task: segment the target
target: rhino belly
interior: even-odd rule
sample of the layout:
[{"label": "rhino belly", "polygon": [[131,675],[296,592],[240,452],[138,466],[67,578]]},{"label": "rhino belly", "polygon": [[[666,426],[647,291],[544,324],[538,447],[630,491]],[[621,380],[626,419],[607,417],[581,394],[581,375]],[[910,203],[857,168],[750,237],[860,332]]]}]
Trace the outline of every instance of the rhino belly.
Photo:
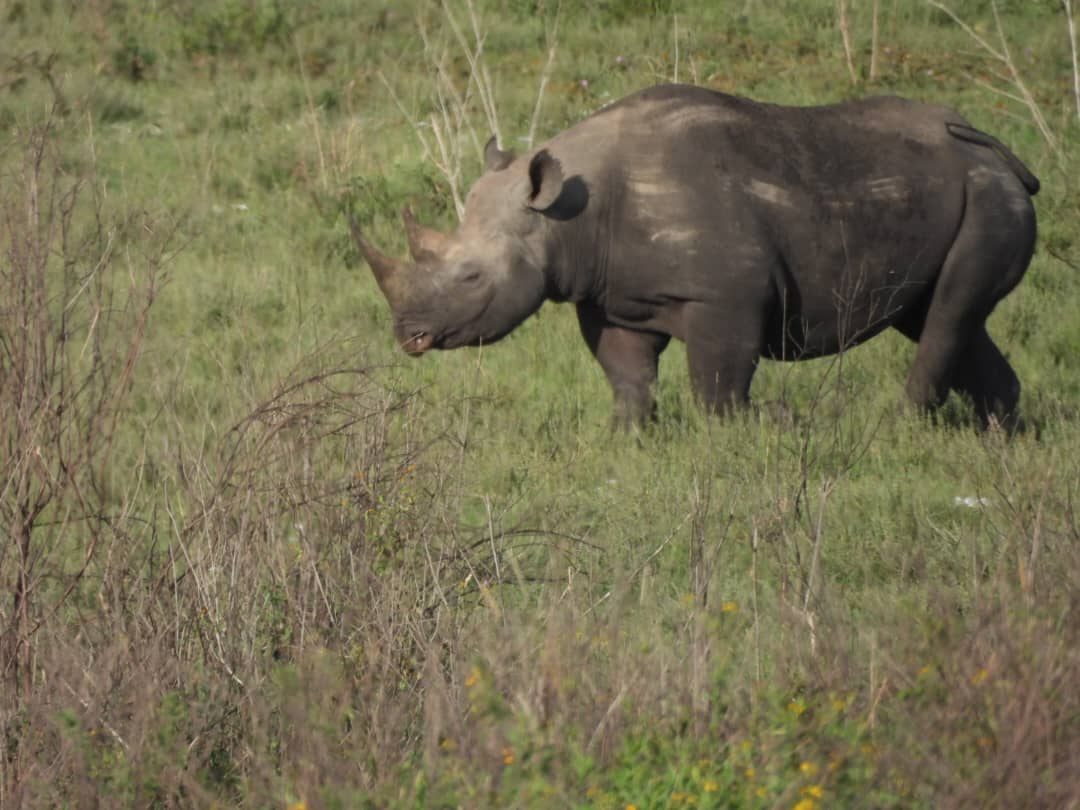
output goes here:
[{"label": "rhino belly", "polygon": [[808,359],[837,353],[859,344],[927,305],[948,249],[948,243],[917,245],[899,239],[891,244],[875,244],[862,251],[853,252],[850,245],[830,256],[822,256],[814,266],[781,271],[777,284],[778,296],[767,327],[766,352],[773,358],[788,360]]},{"label": "rhino belly", "polygon": [[854,347],[878,334],[914,310],[926,306],[933,288],[932,283],[926,283],[920,289],[893,295],[885,293],[871,296],[867,300],[835,307],[831,311],[823,309],[807,311],[781,304],[768,324],[765,355],[773,359],[791,361],[810,359],[835,354]]},{"label": "rhino belly", "polygon": [[799,214],[774,223],[774,232],[786,234],[780,252],[782,266],[773,273],[778,302],[767,329],[767,352],[775,358],[800,359],[832,354],[861,343],[926,305],[963,217],[962,185],[944,182],[942,178],[881,173],[845,187],[817,188],[805,196]]}]

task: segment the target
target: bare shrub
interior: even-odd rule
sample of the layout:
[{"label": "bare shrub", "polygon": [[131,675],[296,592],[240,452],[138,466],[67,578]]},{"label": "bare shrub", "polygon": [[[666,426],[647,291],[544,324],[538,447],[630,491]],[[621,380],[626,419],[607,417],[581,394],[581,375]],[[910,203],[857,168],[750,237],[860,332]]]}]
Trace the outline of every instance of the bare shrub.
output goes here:
[{"label": "bare shrub", "polygon": [[[185,573],[177,587],[183,646],[174,652],[179,661],[202,660],[216,672],[212,682],[229,689],[241,730],[227,742],[230,759],[252,762],[248,775],[268,796],[274,794],[276,759],[266,760],[265,751],[275,748],[284,762],[306,763],[309,770],[287,773],[297,788],[306,788],[312,778],[332,782],[346,775],[333,765],[339,752],[311,750],[326,743],[320,734],[304,734],[303,715],[312,711],[325,723],[343,721],[339,732],[363,751],[359,780],[373,786],[390,765],[369,757],[379,751],[396,758],[400,736],[409,737],[416,699],[414,670],[422,658],[426,639],[417,626],[435,596],[414,542],[426,515],[437,515],[436,493],[422,492],[415,486],[416,466],[424,444],[413,424],[409,396],[386,392],[362,369],[328,364],[325,356],[311,356],[204,455],[186,442],[175,448],[186,482],[171,502],[176,563]],[[307,691],[322,682],[319,695]]]},{"label": "bare shrub", "polygon": [[991,5],[998,42],[997,46],[992,44],[956,13],[953,9],[937,0],[925,0],[928,4],[947,15],[987,54],[1002,67],[990,69],[998,82],[992,83],[974,76],[968,78],[989,90],[1024,106],[1051,151],[1061,159],[1063,155],[1059,139],[1051,129],[1039,104],[1020,71],[1012,55],[996,2],[991,0]]},{"label": "bare shrub", "polygon": [[[374,788],[396,775],[403,748],[422,736],[419,676],[432,644],[433,612],[443,591],[465,576],[467,548],[458,549],[454,532],[435,537],[444,490],[427,487],[420,465],[433,440],[417,428],[412,395],[388,392],[364,369],[335,363],[329,349],[308,357],[224,435],[189,434],[177,420],[160,444],[142,445],[141,491],[130,500],[133,517],[109,538],[85,567],[86,594],[43,627],[33,653],[39,689],[5,704],[5,732],[20,745],[7,796],[13,804],[81,806],[107,797],[124,806],[201,806],[240,790],[268,801],[359,784]],[[343,755],[356,767],[340,766]],[[56,527],[74,533],[76,524]]]},{"label": "bare shrub", "polygon": [[[851,0],[837,0],[837,26],[840,32],[845,55],[846,64],[850,80],[853,86],[859,84],[860,78],[856,62],[851,30]],[[871,49],[866,79],[871,83],[876,82],[879,76],[879,66],[880,0],[873,0],[871,22]]]},{"label": "bare shrub", "polygon": [[1066,18],[1066,22],[1070,45],[1072,69],[1073,90],[1078,122],[1080,124],[1080,62],[1077,51],[1077,39],[1073,14],[1071,0],[1062,0]]},{"label": "bare shrub", "polygon": [[9,754],[0,763],[0,803],[17,802],[29,775],[27,728],[22,724],[21,711],[43,685],[40,636],[58,623],[58,612],[77,594],[85,574],[103,549],[121,541],[132,514],[128,491],[113,489],[119,477],[110,465],[130,404],[131,383],[144,338],[150,309],[160,288],[174,227],[139,211],[119,220],[107,214],[89,179],[56,151],[55,129],[62,124],[55,113],[21,135],[22,158],[5,178],[0,221],[0,528],[0,682],[4,698],[0,703],[0,721]]},{"label": "bare shrub", "polygon": [[1080,705],[1074,683],[1080,671],[1076,622],[1055,611],[1041,617],[1008,608],[1007,600],[980,600],[967,618],[937,610],[924,627],[931,638],[922,640],[923,665],[911,668],[886,665],[891,695],[884,703],[883,718],[893,732],[888,749],[882,752],[878,764],[882,776],[905,788],[909,796],[942,807],[1000,806],[1013,808],[1072,807],[1080,793],[1078,728]]},{"label": "bare shrub", "polygon": [[[473,0],[465,0],[460,6],[444,0],[440,6],[441,15],[434,32],[429,20],[418,16],[417,25],[424,48],[425,57],[434,75],[432,98],[433,111],[423,120],[413,115],[400,98],[387,78],[380,72],[380,78],[401,113],[409,123],[421,146],[424,156],[447,182],[458,219],[464,216],[464,172],[471,162],[469,155],[474,155],[477,162],[482,162],[484,144],[490,134],[501,148],[505,148],[495,88],[485,57],[484,46],[487,35]],[[539,79],[536,98],[525,143],[527,148],[533,147],[544,98],[556,60],[561,6],[559,1],[550,27],[546,31],[546,60]],[[454,66],[455,56],[463,57],[468,69],[462,79]],[[483,118],[478,121],[474,111],[478,102]],[[449,32],[448,36],[438,37],[439,26]]]}]

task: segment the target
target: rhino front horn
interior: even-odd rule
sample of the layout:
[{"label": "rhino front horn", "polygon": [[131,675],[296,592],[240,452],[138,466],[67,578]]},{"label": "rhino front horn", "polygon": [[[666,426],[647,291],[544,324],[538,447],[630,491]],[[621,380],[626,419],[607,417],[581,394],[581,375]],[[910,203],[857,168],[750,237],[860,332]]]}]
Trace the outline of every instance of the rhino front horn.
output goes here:
[{"label": "rhino front horn", "polygon": [[349,219],[353,240],[371,268],[379,286],[392,308],[401,301],[400,278],[400,272],[404,266],[403,262],[388,257],[375,248],[364,239],[355,217],[350,214]]},{"label": "rhino front horn", "polygon": [[402,217],[405,225],[411,257],[418,263],[431,263],[438,259],[442,251],[446,236],[433,229],[426,227],[418,222],[410,208],[406,205],[402,210]]}]

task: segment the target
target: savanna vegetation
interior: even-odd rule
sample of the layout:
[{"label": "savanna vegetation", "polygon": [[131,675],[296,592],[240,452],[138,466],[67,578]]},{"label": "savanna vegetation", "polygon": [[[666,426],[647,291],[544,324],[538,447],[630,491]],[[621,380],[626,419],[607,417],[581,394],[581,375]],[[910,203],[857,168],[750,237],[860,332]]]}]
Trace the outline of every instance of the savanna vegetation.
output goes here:
[{"label": "savanna vegetation", "polygon": [[[1080,105],[1070,0],[674,0],[370,2],[7,0],[0,13],[0,807],[120,807],[1040,808],[1080,806]],[[426,223],[450,229],[492,128],[510,148],[537,143],[628,91],[673,78],[780,103],[813,104],[884,92],[947,103],[1010,145],[1041,178],[1039,247],[1026,279],[989,321],[1023,381],[1023,432],[975,431],[968,403],[954,398],[932,419],[907,408],[902,387],[914,347],[893,333],[834,359],[761,367],[752,394],[763,407],[722,421],[694,407],[679,346],[662,358],[658,423],[639,434],[612,433],[608,384],[579,338],[572,309],[549,304],[501,345],[409,360],[395,347],[383,298],[348,238],[347,212],[391,253],[405,250],[397,210],[410,202]]]}]

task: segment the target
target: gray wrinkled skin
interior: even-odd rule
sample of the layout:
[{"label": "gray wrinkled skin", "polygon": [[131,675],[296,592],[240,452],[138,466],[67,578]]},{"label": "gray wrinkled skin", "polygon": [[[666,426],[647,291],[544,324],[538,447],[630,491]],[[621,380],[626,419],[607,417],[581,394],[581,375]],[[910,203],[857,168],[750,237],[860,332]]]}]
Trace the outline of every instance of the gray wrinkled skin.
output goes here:
[{"label": "gray wrinkled skin", "polygon": [[497,341],[549,300],[575,304],[582,334],[612,385],[619,421],[637,423],[651,415],[658,357],[672,337],[686,342],[693,389],[706,407],[717,412],[746,403],[758,359],[800,360],[840,352],[892,326],[918,344],[906,391],[917,406],[933,409],[952,388],[971,397],[981,421],[1013,419],[1021,385],[987,332],[984,323],[998,302],[1020,282],[1034,250],[1037,223],[1031,199],[1039,183],[1009,150],[947,108],[885,97],[821,107],[793,108],[763,104],[697,87],[666,85],[631,94],[519,158],[489,143],[486,170],[469,194],[459,231],[447,236],[421,226],[405,211],[412,262],[390,260],[353,232],[393,310],[397,340],[411,354]]}]

